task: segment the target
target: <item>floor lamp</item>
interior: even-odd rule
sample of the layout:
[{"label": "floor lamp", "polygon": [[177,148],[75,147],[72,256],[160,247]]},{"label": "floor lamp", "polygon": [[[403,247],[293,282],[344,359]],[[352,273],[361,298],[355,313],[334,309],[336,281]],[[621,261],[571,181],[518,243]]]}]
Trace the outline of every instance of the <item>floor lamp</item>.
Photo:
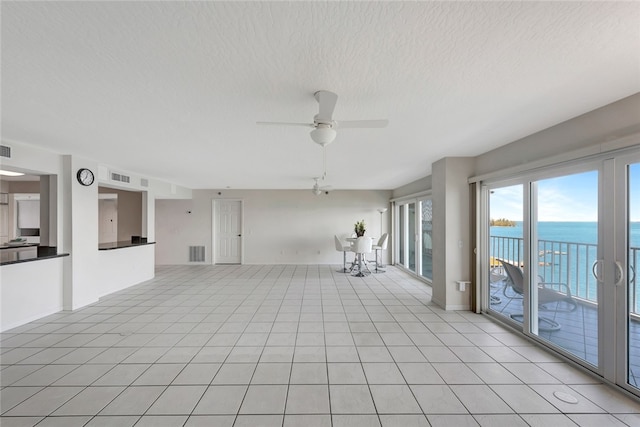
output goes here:
[{"label": "floor lamp", "polygon": [[[383,214],[389,209],[387,208],[378,208],[377,210],[380,214],[380,237],[382,236],[383,232]],[[382,268],[384,267],[384,264],[383,266],[381,261],[379,267]],[[382,257],[382,251],[379,252],[381,252],[380,257],[381,259]],[[382,261],[382,259],[379,260]]]}]

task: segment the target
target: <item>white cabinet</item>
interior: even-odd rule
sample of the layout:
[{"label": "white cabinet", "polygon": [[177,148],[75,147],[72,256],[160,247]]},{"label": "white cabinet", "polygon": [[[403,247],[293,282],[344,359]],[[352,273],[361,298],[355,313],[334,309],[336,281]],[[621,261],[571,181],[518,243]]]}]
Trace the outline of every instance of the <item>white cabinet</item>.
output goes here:
[{"label": "white cabinet", "polygon": [[40,229],[40,204],[39,200],[17,200],[17,228],[22,229],[28,228],[33,229]]},{"label": "white cabinet", "polygon": [[4,204],[0,203],[0,244],[9,241],[9,208],[8,204]]}]

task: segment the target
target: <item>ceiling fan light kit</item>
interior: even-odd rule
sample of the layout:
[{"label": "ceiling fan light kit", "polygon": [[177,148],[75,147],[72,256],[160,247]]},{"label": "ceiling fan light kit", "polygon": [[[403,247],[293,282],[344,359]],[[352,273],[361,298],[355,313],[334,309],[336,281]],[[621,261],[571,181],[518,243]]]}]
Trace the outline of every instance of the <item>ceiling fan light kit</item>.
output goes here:
[{"label": "ceiling fan light kit", "polygon": [[335,139],[336,135],[336,131],[332,128],[326,125],[320,125],[311,131],[310,135],[313,141],[323,147],[331,143]]}]

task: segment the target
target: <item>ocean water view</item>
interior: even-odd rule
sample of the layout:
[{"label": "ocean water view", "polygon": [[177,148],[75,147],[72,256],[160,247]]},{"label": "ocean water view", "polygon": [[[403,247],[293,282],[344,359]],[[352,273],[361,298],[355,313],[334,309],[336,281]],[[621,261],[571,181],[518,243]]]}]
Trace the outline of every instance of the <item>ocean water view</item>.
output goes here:
[{"label": "ocean water view", "polygon": [[[538,222],[538,272],[546,282],[565,283],[569,286],[574,296],[590,301],[596,302],[597,283],[592,273],[592,267],[597,258],[597,222],[559,222]],[[523,257],[523,223],[519,221],[513,226],[490,226],[490,255],[496,258],[508,260],[522,265]],[[630,253],[630,264],[636,272],[640,267],[640,222],[631,222],[629,231]],[[634,294],[636,300],[631,302],[636,312],[640,312],[640,287],[636,287]]]},{"label": "ocean water view", "polygon": [[[597,222],[538,222],[538,236],[540,240],[558,241],[591,244],[597,244]],[[523,234],[523,225],[522,221],[516,221],[514,227],[506,227],[498,226],[490,227],[490,236],[522,238]],[[630,242],[632,247],[640,247],[640,222],[631,222],[630,227]]]}]

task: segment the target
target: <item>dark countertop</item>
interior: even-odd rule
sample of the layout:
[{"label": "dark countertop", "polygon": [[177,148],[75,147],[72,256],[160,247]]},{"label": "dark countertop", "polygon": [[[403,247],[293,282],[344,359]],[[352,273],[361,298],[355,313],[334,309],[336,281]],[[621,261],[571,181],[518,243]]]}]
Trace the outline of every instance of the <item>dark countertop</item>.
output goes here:
[{"label": "dark countertop", "polygon": [[130,241],[119,241],[117,242],[111,242],[103,243],[99,244],[98,249],[101,251],[106,250],[110,250],[124,248],[149,245],[155,244],[155,242],[136,242],[134,243]]},{"label": "dark countertop", "polygon": [[16,247],[11,247],[11,249],[20,249],[22,250],[8,251],[0,251],[0,266],[18,263],[30,262],[59,257],[64,257],[70,255],[67,253],[57,253],[57,247],[41,246],[34,244],[29,244],[27,245],[23,245]]},{"label": "dark countertop", "polygon": [[37,243],[24,243],[26,244],[14,245],[4,244],[0,245],[0,250],[17,249],[39,246],[39,244]]}]

